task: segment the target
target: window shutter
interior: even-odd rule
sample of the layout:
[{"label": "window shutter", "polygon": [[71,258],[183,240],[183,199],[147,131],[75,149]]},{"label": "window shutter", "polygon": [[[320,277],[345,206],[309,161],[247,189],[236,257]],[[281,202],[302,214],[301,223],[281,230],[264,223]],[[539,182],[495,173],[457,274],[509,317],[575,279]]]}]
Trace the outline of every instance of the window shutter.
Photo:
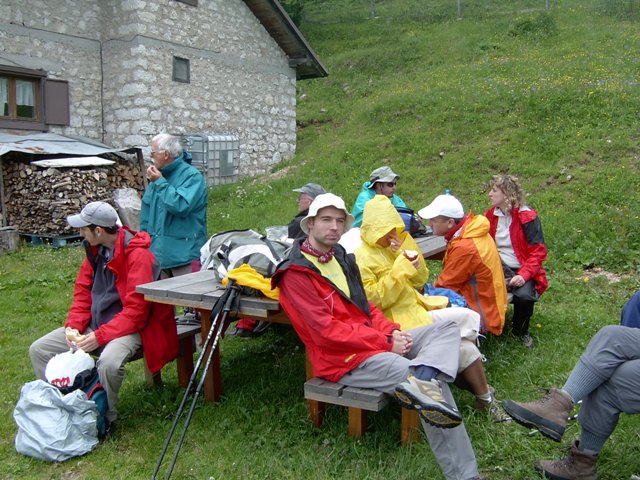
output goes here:
[{"label": "window shutter", "polygon": [[68,81],[46,79],[45,83],[45,124],[70,126],[69,95]]}]

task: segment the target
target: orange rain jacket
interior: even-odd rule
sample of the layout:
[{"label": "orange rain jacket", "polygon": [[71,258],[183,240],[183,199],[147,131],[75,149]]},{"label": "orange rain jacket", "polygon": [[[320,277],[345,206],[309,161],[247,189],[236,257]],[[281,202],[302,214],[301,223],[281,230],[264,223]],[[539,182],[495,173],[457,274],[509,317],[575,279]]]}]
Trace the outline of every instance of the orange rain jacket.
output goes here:
[{"label": "orange rain jacket", "polygon": [[435,284],[436,287],[445,287],[451,289],[464,296],[469,306],[481,315],[481,332],[488,331],[496,335],[501,335],[504,324],[507,305],[507,294],[501,262],[494,240],[489,234],[489,222],[487,218],[481,215],[475,216],[471,211],[462,222],[445,236],[447,243],[447,248],[443,262],[443,270]]}]

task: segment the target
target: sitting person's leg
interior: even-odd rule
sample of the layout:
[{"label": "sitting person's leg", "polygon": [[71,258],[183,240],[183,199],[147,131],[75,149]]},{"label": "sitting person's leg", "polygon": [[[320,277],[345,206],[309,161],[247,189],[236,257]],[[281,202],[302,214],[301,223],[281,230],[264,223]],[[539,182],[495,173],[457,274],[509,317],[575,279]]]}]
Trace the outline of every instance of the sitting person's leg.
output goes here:
[{"label": "sitting person's leg", "polygon": [[125,374],[125,364],[138,353],[142,345],[139,333],[135,333],[114,339],[105,345],[97,361],[97,367],[100,381],[107,394],[108,404],[109,407],[106,416],[107,421],[114,422],[117,417],[117,407],[119,399],[118,394],[120,388]]},{"label": "sitting person's leg", "polygon": [[522,338],[524,344],[529,348],[533,346],[533,341],[529,333],[530,321],[534,311],[534,306],[539,297],[535,289],[533,280],[530,280],[521,287],[512,289],[511,292],[513,296],[512,302],[514,306],[514,311],[512,321],[512,334]]},{"label": "sitting person's leg", "polygon": [[[469,438],[463,423],[453,428],[442,429],[431,425],[421,418],[421,422],[430,446],[439,465],[447,480],[467,480],[475,478],[479,478],[477,461]],[[359,366],[340,379],[339,383],[362,388],[372,388],[389,393],[393,393],[396,386],[405,380],[410,373],[409,359],[399,355],[388,352],[375,355],[366,360]],[[446,383],[440,382],[441,391],[443,400],[455,408],[455,402]]]},{"label": "sitting person's leg", "polygon": [[413,345],[406,357],[390,352],[380,353],[368,358],[357,367],[340,379],[338,383],[363,388],[372,388],[388,393],[394,393],[403,406],[416,409],[425,420],[441,428],[452,428],[459,424],[462,418],[455,407],[444,400],[437,377],[445,381],[452,381],[457,372],[459,345],[459,330],[453,322],[443,322],[411,330]]},{"label": "sitting person's leg", "polygon": [[69,350],[69,346],[67,345],[64,327],[60,327],[45,335],[32,343],[29,349],[29,356],[35,373],[37,378],[46,381],[45,375],[45,371],[47,364],[51,358],[57,354],[62,353]]},{"label": "sitting person's leg", "polygon": [[600,385],[583,399],[579,417],[582,429],[580,440],[573,445],[568,456],[561,460],[547,461],[539,461],[538,469],[560,478],[597,478],[596,463],[598,456],[604,445],[615,429],[621,412],[632,414],[640,413],[640,366],[640,360],[630,360],[620,365],[615,371],[610,379]]},{"label": "sitting person's leg", "polygon": [[521,403],[509,400],[504,401],[504,408],[515,420],[529,427],[537,428],[546,436],[556,441],[560,441],[564,433],[568,416],[575,403],[584,399],[612,377],[619,367],[627,361],[640,359],[640,329],[631,328],[614,325],[610,325],[602,328],[592,339],[571,373],[562,389],[553,389],[540,400],[526,403]]}]

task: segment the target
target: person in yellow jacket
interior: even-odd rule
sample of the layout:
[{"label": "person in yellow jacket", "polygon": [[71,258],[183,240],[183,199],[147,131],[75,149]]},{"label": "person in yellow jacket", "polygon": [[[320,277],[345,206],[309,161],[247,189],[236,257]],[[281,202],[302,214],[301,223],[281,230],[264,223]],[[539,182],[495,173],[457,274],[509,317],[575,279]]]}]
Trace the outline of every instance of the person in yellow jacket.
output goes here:
[{"label": "person in yellow jacket", "polygon": [[471,212],[465,216],[462,205],[458,199],[451,194],[438,195],[431,204],[419,211],[421,217],[428,220],[435,235],[444,236],[447,245],[441,273],[434,286],[448,288],[464,296],[469,306],[480,314],[481,326],[481,333],[490,332],[495,335],[501,335],[504,325],[508,301],[507,293],[501,261],[495,242],[489,232],[490,227],[488,219],[481,215],[475,215]]},{"label": "person in yellow jacket", "polygon": [[482,363],[482,356],[474,342],[479,328],[479,315],[468,308],[446,308],[434,310],[430,297],[422,295],[417,289],[422,289],[430,273],[415,241],[405,230],[404,222],[388,198],[382,195],[377,195],[365,205],[360,234],[363,244],[354,252],[368,299],[381,309],[387,318],[401,325],[403,331],[421,327],[442,320],[453,320],[460,326],[462,339],[460,350],[460,362],[456,384],[477,396],[473,407],[491,413],[496,420],[506,420],[505,416],[496,405],[493,388],[488,385]]}]

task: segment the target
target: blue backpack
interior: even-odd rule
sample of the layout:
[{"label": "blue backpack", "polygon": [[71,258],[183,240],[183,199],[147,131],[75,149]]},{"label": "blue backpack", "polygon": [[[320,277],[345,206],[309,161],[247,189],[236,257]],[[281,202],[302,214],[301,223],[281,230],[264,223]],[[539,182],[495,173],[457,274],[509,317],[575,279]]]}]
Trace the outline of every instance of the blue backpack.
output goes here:
[{"label": "blue backpack", "polygon": [[622,311],[621,318],[621,325],[636,328],[640,328],[640,291],[638,291],[630,298],[624,306]]},{"label": "blue backpack", "polygon": [[100,382],[96,366],[94,368],[82,371],[76,375],[73,385],[66,388],[60,388],[60,391],[65,395],[75,390],[80,389],[87,395],[87,398],[95,403],[98,412],[97,421],[98,440],[104,439],[107,432],[108,426],[106,419],[106,414],[108,407],[108,401],[106,392]]}]

